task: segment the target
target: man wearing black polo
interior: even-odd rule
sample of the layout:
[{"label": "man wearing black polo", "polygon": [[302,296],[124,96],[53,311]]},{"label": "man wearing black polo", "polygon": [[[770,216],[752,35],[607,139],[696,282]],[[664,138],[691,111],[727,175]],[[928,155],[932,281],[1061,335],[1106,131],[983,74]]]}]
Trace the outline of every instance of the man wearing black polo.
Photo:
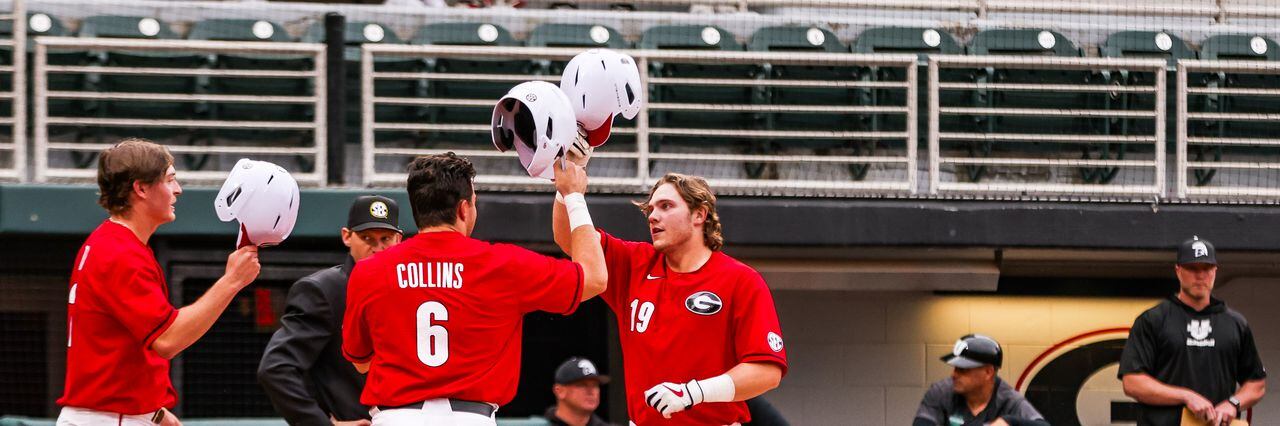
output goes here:
[{"label": "man wearing black polo", "polygon": [[1259,402],[1265,393],[1265,372],[1248,323],[1240,313],[1227,307],[1224,302],[1211,296],[1218,268],[1214,246],[1208,241],[1194,237],[1179,246],[1175,272],[1180,284],[1179,292],[1143,313],[1135,320],[1121,358],[1119,372],[1125,394],[1140,402],[1138,425],[1178,425],[1181,421],[1181,411],[1184,406],[1197,417],[1212,424],[1228,424],[1245,410]]},{"label": "man wearing black polo", "polygon": [[339,232],[349,254],[344,264],[322,270],[301,279],[292,286],[288,294],[286,312],[281,319],[281,328],[273,335],[264,352],[258,371],[258,378],[277,411],[290,425],[325,426],[366,426],[370,424],[368,408],[359,403],[359,398],[365,379],[340,353],[348,277],[354,263],[401,242],[402,232],[398,227],[398,207],[394,200],[379,196],[360,196],[351,204],[346,227]]},{"label": "man wearing black polo", "polygon": [[953,368],[952,376],[933,384],[923,398],[911,426],[1049,426],[1040,413],[1020,394],[1011,386],[999,378],[997,373],[1002,364],[1003,352],[998,342],[984,335],[972,334],[961,337],[955,344],[952,352],[941,359]]}]

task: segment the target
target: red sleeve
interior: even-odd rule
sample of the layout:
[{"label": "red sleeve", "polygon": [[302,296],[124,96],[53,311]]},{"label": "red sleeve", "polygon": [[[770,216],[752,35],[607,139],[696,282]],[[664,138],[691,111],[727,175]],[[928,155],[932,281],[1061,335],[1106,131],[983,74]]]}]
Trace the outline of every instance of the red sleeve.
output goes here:
[{"label": "red sleeve", "polygon": [[777,364],[782,368],[784,376],[787,371],[786,351],[783,343],[782,334],[771,292],[762,278],[757,272],[751,271],[741,281],[737,287],[737,295],[733,304],[733,324],[735,348],[735,354],[739,362],[764,362]]},{"label": "red sleeve", "polygon": [[608,273],[608,288],[599,296],[617,313],[627,305],[626,297],[629,293],[629,288],[632,275],[632,254],[643,248],[644,243],[631,242],[619,239],[607,233],[603,229],[598,229],[600,235]]},{"label": "red sleeve", "polygon": [[565,315],[573,313],[578,306],[582,295],[584,280],[582,267],[574,261],[542,255],[516,246],[500,245],[509,252],[505,257],[512,259],[504,265],[510,270],[503,272],[506,276],[511,277],[515,285],[508,287],[515,291],[514,296],[524,312],[543,311]]},{"label": "red sleeve", "polygon": [[121,323],[127,331],[145,347],[149,347],[176,319],[177,311],[168,300],[164,278],[154,266],[146,263],[141,259],[126,259],[118,259],[104,276],[105,280],[95,285],[95,291],[98,304],[104,312]]},{"label": "red sleeve", "polygon": [[367,274],[368,266],[363,263],[357,262],[348,279],[346,307],[342,324],[342,351],[345,358],[356,363],[367,363],[373,358],[373,348],[364,314],[366,301],[364,297],[367,293],[361,284],[367,282]]}]

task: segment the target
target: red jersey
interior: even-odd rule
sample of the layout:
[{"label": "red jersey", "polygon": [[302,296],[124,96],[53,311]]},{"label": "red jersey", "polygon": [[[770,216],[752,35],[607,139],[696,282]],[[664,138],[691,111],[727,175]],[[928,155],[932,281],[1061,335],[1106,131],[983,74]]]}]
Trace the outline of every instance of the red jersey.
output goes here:
[{"label": "red jersey", "polygon": [[745,402],[705,403],[675,414],[668,420],[644,403],[644,391],[663,382],[680,383],[717,376],[744,362],[764,362],[779,365],[786,372],[786,354],[771,293],[761,276],[752,268],[718,251],[698,270],[690,273],[673,272],[666,266],[665,259],[651,244],[620,240],[601,231],[609,278],[607,290],[601,295],[617,316],[624,363],[628,415],[638,425],[666,424],[675,425],[727,425],[736,422],[746,423],[750,418]]},{"label": "red jersey", "polygon": [[524,313],[540,310],[567,315],[577,309],[583,287],[582,268],[576,263],[537,254],[516,246],[479,241],[455,232],[432,232],[417,235],[356,264],[350,276],[343,332],[343,353],[352,362],[371,363],[360,402],[372,406],[398,406],[436,398],[453,398],[504,405],[514,397],[518,383]]},{"label": "red jersey", "polygon": [[151,413],[162,407],[172,408],[178,399],[169,377],[170,362],[149,347],[176,319],[178,311],[170,304],[168,290],[163,273],[150,248],[139,240],[133,232],[124,226],[107,220],[92,232],[77,254],[72,268],[68,304],[68,347],[64,395],[56,402],[62,405],[130,415]]}]

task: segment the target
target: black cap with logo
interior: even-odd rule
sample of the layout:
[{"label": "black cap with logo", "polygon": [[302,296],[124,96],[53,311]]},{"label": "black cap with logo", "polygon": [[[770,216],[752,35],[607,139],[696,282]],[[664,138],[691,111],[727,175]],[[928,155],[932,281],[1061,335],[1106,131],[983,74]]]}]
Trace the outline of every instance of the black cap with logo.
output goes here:
[{"label": "black cap with logo", "polygon": [[998,342],[987,336],[976,334],[970,334],[960,338],[955,344],[951,353],[942,357],[941,360],[952,366],[964,369],[975,368],[985,365],[992,365],[999,369],[1002,364],[1002,350]]},{"label": "black cap with logo", "polygon": [[587,379],[596,379],[602,384],[607,384],[610,380],[609,376],[599,374],[594,364],[589,359],[578,357],[572,357],[565,361],[557,368],[554,380],[556,384],[564,385]]},{"label": "black cap with logo", "polygon": [[1194,236],[1190,239],[1185,241],[1179,245],[1178,250],[1177,263],[1180,265],[1184,264],[1199,263],[1217,265],[1216,256],[1216,252],[1213,245],[1208,240],[1199,239],[1198,236]]},{"label": "black cap with logo", "polygon": [[371,229],[387,229],[402,233],[404,232],[398,228],[398,205],[394,200],[386,197],[374,195],[360,196],[353,202],[349,211],[347,226],[349,230],[356,232]]}]

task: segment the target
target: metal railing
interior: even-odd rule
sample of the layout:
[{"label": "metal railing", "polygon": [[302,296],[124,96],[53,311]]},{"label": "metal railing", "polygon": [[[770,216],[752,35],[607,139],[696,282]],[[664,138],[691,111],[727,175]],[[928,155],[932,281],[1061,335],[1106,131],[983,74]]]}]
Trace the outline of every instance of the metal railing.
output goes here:
[{"label": "metal railing", "polygon": [[9,91],[0,93],[0,103],[7,99],[10,103],[11,117],[0,117],[0,124],[8,124],[11,128],[11,140],[7,143],[0,143],[0,152],[9,151],[12,164],[7,168],[0,166],[0,181],[6,180],[23,182],[27,180],[27,145],[26,140],[27,102],[26,81],[27,21],[24,0],[14,0],[9,14],[0,14],[0,20],[12,20],[12,38],[8,40],[0,40],[0,47],[7,47],[11,49],[12,57],[12,65],[0,66],[0,73],[8,73],[11,77],[11,87]]},{"label": "metal railing", "polygon": [[[1270,170],[1280,170],[1280,161],[1258,161],[1266,158],[1257,156],[1247,157],[1245,161],[1189,161],[1188,149],[1192,146],[1216,148],[1229,147],[1275,148],[1280,145],[1280,137],[1242,137],[1234,135],[1209,136],[1192,134],[1190,123],[1210,123],[1220,127],[1235,122],[1280,122],[1280,114],[1274,113],[1219,111],[1190,111],[1189,95],[1204,95],[1221,98],[1239,96],[1247,96],[1257,98],[1280,98],[1280,88],[1236,87],[1225,87],[1221,84],[1208,84],[1191,86],[1190,81],[1193,74],[1199,73],[1261,75],[1280,76],[1280,63],[1256,61],[1221,61],[1179,60],[1177,66],[1177,80],[1176,91],[1178,111],[1176,115],[1177,141],[1176,147],[1177,177],[1176,182],[1177,197],[1200,196],[1271,197],[1280,197],[1280,187],[1241,186],[1219,180],[1212,185],[1194,186],[1188,183],[1189,174],[1214,170],[1242,170],[1259,172]],[[1221,83],[1220,79],[1206,79]]]},{"label": "metal railing", "polygon": [[[634,2],[642,6],[710,6],[729,7],[741,11],[757,11],[768,8],[792,7],[801,8],[844,9],[911,10],[938,12],[957,12],[970,13],[979,18],[985,18],[990,13],[1062,13],[1149,16],[1200,17],[1212,19],[1222,23],[1232,18],[1263,18],[1280,16],[1280,5],[1263,4],[1248,0],[1233,0],[1168,2],[1155,0],[1132,1],[1128,2],[1068,0],[825,0],[639,0]],[[616,0],[576,0],[577,4],[615,4]]]},{"label": "metal railing", "polygon": [[[593,157],[634,160],[635,176],[592,179],[593,187],[630,192],[642,191],[651,181],[651,161],[698,161],[708,163],[780,164],[778,163],[898,166],[903,170],[900,177],[882,180],[756,179],[710,178],[719,191],[735,193],[764,193],[780,189],[799,192],[846,193],[914,193],[916,188],[917,88],[916,55],[806,54],[785,53],[629,50],[643,71],[654,61],[668,64],[805,65],[840,67],[885,67],[902,69],[903,81],[846,81],[752,78],[698,78],[658,77],[642,71],[641,86],[678,85],[682,87],[804,87],[809,88],[902,90],[905,105],[810,105],[682,103],[650,99],[637,116],[634,128],[614,127],[614,135],[635,135],[635,152],[620,152],[616,145],[606,146]],[[583,49],[450,46],[418,46],[365,44],[362,53],[362,134],[364,183],[368,185],[402,184],[405,174],[380,172],[375,168],[379,157],[424,155],[447,150],[410,147],[385,147],[377,142],[377,131],[457,132],[483,133],[487,140],[490,126],[441,123],[377,123],[375,110],[378,105],[465,106],[491,109],[497,99],[414,98],[374,96],[376,80],[477,81],[519,82],[538,79],[558,82],[560,76],[516,74],[460,74],[433,72],[378,72],[374,68],[376,58],[456,58],[531,61],[567,61]],[[652,124],[649,113],[662,111],[772,113],[859,113],[901,116],[906,129],[895,131],[736,129],[668,127]],[[712,152],[690,153],[668,153],[650,149],[652,137],[706,137],[777,141],[784,146],[796,140],[873,141],[900,141],[904,147],[895,155],[790,155]],[[477,184],[508,189],[534,185],[526,175],[485,174],[482,169]],[[471,158],[513,158],[515,153],[499,153],[486,143],[474,150],[452,150]]]},{"label": "metal railing", "polygon": [[[92,180],[96,172],[93,168],[57,167],[49,162],[49,151],[93,153],[109,146],[102,143],[56,142],[48,140],[51,125],[84,127],[221,129],[286,130],[310,131],[312,139],[310,146],[283,147],[268,140],[232,146],[199,146],[169,145],[170,151],[177,154],[293,155],[306,159],[314,165],[312,173],[294,173],[299,183],[323,186],[327,170],[325,120],[325,53],[324,44],[264,42],[239,42],[176,40],[146,40],[56,37],[36,37],[33,74],[35,181],[42,182],[53,180]],[[313,87],[312,94],[303,96],[271,96],[228,94],[108,92],[85,90],[50,90],[49,74],[209,77],[310,79]],[[310,121],[274,121],[195,119],[162,119],[143,117],[115,117],[50,116],[49,99],[101,101],[310,105],[314,108]],[[52,65],[47,62],[50,51],[168,52],[200,54],[291,55],[309,57],[314,69],[307,70],[231,69],[106,66],[102,64],[80,65]],[[183,171],[183,181],[218,182],[225,177],[225,171]]]},{"label": "metal railing", "polygon": [[[1015,56],[958,56],[940,55],[929,57],[928,64],[929,176],[931,193],[1006,194],[1036,195],[1065,194],[1160,196],[1164,194],[1165,170],[1164,147],[1166,115],[1165,93],[1166,81],[1164,60],[1140,59],[1023,57]],[[1040,167],[1119,169],[1145,169],[1154,177],[1146,184],[1106,184],[1067,182],[943,182],[941,166],[945,164],[967,167]],[[1079,128],[1076,133],[1004,133],[961,129],[943,129],[942,116],[994,117],[1025,117],[1134,119],[1153,120],[1153,134],[1098,134]],[[1022,105],[1003,107],[989,103],[984,106],[942,105],[942,91],[981,92],[989,98],[1001,92],[1122,94],[1149,94],[1155,97],[1152,109],[1113,109],[1087,105],[1069,107],[1035,108]],[[1012,151],[1022,155],[996,158],[954,157],[941,148],[944,141],[1014,144],[1044,143],[1055,144],[1145,144],[1153,147],[1151,160],[1089,159],[1045,155],[1030,157],[1036,151],[1026,149]],[[981,81],[941,81],[942,69],[976,69],[990,74],[995,70],[1065,70],[1095,72],[1111,71],[1146,72],[1153,74],[1151,82],[1143,85],[1130,85],[1112,80],[1113,84],[1094,84]]]}]

